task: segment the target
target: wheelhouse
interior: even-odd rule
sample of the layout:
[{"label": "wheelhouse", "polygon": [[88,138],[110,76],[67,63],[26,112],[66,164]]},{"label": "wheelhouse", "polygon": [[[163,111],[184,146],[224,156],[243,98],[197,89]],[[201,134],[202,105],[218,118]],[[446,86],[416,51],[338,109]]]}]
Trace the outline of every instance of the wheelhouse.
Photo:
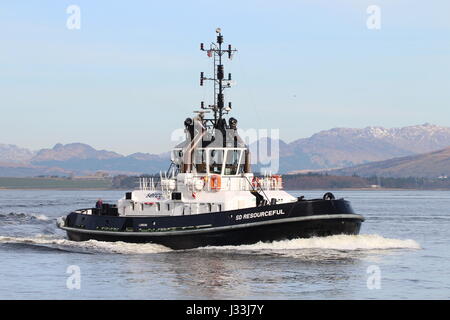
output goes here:
[{"label": "wheelhouse", "polygon": [[[248,160],[245,156],[247,149],[245,148],[220,148],[215,147],[211,148],[197,148],[193,151],[191,157],[185,157],[184,150],[181,148],[177,148],[173,149],[171,157],[172,162],[176,165],[177,170],[181,173],[185,173],[189,172],[199,175],[213,175],[236,176],[243,174],[246,170],[244,169],[249,165]],[[186,158],[191,159],[190,163],[186,163]]]}]

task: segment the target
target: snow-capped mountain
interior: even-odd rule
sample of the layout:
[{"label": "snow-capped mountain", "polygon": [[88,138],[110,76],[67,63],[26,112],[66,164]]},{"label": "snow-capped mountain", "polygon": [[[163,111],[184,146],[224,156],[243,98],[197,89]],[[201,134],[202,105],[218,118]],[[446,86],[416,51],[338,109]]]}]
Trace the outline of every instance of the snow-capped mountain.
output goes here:
[{"label": "snow-capped mountain", "polygon": [[11,163],[26,163],[30,161],[35,154],[33,151],[10,144],[1,144],[0,142],[0,162]]},{"label": "snow-capped mountain", "polygon": [[[315,134],[308,138],[299,139],[288,144],[287,152],[280,156],[285,159],[303,154],[310,160],[310,169],[346,167],[369,162],[385,160],[391,158],[435,151],[450,146],[450,128],[427,124],[419,125],[400,128],[367,127],[362,129],[344,128],[335,128]],[[295,170],[295,163],[286,163],[285,167],[286,171]]]}]

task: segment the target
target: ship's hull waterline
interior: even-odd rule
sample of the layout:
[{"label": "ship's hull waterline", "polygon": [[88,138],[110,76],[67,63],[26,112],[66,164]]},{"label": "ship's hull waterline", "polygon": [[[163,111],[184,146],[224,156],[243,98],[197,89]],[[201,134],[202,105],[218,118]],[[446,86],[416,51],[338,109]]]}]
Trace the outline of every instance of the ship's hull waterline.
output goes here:
[{"label": "ship's hull waterline", "polygon": [[89,215],[73,212],[58,226],[66,231],[69,239],[76,241],[96,240],[101,241],[120,241],[136,243],[151,243],[160,244],[173,249],[187,249],[199,247],[250,244],[261,242],[266,242],[342,234],[357,235],[364,218],[354,213],[348,201],[340,200],[306,200],[290,203],[269,205],[265,206],[213,213],[182,216],[140,217],[135,216],[131,217],[100,215]]}]

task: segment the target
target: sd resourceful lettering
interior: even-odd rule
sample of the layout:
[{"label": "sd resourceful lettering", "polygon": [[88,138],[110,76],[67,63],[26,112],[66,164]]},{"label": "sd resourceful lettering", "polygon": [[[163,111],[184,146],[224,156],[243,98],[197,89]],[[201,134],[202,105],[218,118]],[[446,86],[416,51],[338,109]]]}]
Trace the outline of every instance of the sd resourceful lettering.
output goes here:
[{"label": "sd resourceful lettering", "polygon": [[258,212],[243,214],[236,215],[236,221],[242,220],[255,219],[255,218],[268,217],[278,215],[283,215],[286,213],[281,209],[277,210],[273,210]]}]

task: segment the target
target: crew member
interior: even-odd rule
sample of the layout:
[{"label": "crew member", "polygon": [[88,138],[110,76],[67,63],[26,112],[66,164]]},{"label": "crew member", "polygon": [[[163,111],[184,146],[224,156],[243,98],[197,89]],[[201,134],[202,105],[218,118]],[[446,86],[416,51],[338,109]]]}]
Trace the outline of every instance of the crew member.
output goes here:
[{"label": "crew member", "polygon": [[96,203],[96,208],[98,209],[102,209],[102,205],[103,205],[102,199],[99,198]]}]

